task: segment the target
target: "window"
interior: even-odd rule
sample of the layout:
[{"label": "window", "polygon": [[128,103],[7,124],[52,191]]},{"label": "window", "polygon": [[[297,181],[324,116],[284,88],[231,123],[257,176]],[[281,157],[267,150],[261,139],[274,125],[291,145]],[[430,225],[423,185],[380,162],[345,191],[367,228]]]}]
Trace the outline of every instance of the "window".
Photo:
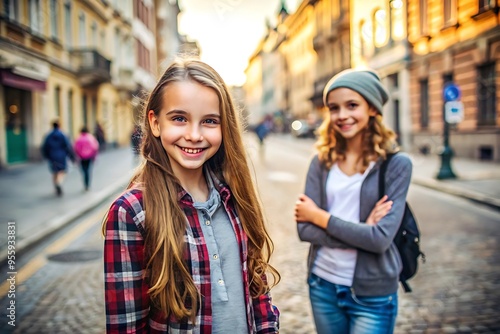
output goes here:
[{"label": "window", "polygon": [[67,107],[68,115],[68,124],[69,134],[70,138],[73,138],[74,121],[73,116],[73,91],[71,90],[69,90],[68,95],[68,103]]},{"label": "window", "polygon": [[401,144],[401,140],[400,135],[401,135],[400,122],[400,104],[398,99],[396,99],[393,101],[393,105],[394,111],[393,109],[394,119],[394,127],[393,125],[394,133],[395,131],[397,137],[396,137],[398,144]]},{"label": "window", "polygon": [[496,98],[495,75],[495,63],[488,63],[477,68],[478,74],[477,92],[478,120],[478,125],[496,125]]},{"label": "window", "polygon": [[392,27],[390,27],[391,31],[390,37],[395,41],[402,40],[405,36],[406,32],[405,21],[406,17],[406,13],[404,8],[404,4],[402,0],[390,0],[390,9],[391,21]]},{"label": "window", "polygon": [[133,41],[131,37],[127,37],[126,44],[126,49],[124,54],[126,59],[126,63],[128,68],[132,68],[134,63],[135,63],[134,57],[133,46]]},{"label": "window", "polygon": [[59,34],[59,29],[58,24],[59,18],[58,1],[56,0],[51,0],[50,3],[50,10],[52,14],[50,25],[51,25],[51,36],[55,39],[57,39]]},{"label": "window", "polygon": [[72,45],[72,34],[71,13],[71,2],[67,1],[64,6],[64,23],[65,27],[64,32],[65,30],[65,35],[66,45],[69,47],[73,46]]},{"label": "window", "polygon": [[108,104],[107,100],[103,99],[101,101],[101,118],[104,124],[109,124]]},{"label": "window", "polygon": [[103,51],[106,45],[106,37],[105,30],[101,30],[100,35],[100,44],[102,49],[103,47]]},{"label": "window", "polygon": [[4,10],[5,16],[6,16],[11,20],[16,21],[20,21],[20,5],[19,1],[15,0],[5,0],[4,3]]},{"label": "window", "polygon": [[87,97],[84,93],[82,96],[82,119],[83,125],[89,126],[88,120],[87,105]]},{"label": "window", "polygon": [[86,30],[85,15],[82,11],[79,16],[79,45],[82,47],[86,46]]},{"label": "window", "polygon": [[56,86],[54,92],[54,101],[55,115],[58,119],[61,115],[61,90],[59,86]]},{"label": "window", "polygon": [[30,21],[30,26],[33,31],[39,33],[41,32],[40,11],[40,1],[38,0],[31,0],[29,1]]},{"label": "window", "polygon": [[150,65],[150,52],[140,41],[136,39],[137,45],[137,53],[138,65],[144,69],[148,71],[150,71],[151,70]]},{"label": "window", "polygon": [[121,47],[121,36],[120,31],[117,27],[115,30],[114,42],[115,42],[114,52],[114,56],[116,64],[119,68],[121,62],[120,59],[122,54]]},{"label": "window", "polygon": [[97,117],[97,99],[94,95],[91,99],[91,125],[92,123],[94,127],[97,127],[98,122]]},{"label": "window", "polygon": [[387,18],[386,11],[381,9],[379,9],[374,13],[373,18],[374,44],[376,47],[380,47],[386,44],[387,38]]},{"label": "window", "polygon": [[479,0],[478,2],[479,12],[483,12],[488,10],[494,8],[496,4],[495,5],[496,0]]},{"label": "window", "polygon": [[451,26],[457,23],[457,0],[444,0],[443,5],[443,18],[444,22],[443,22],[445,27]]},{"label": "window", "polygon": [[91,27],[91,33],[92,43],[92,47],[96,48],[98,44],[97,40],[98,36],[97,29],[97,23],[94,21],[93,20]]},{"label": "window", "polygon": [[394,73],[389,75],[388,74],[388,79],[391,91],[396,90],[398,90],[399,82],[398,77],[398,73]]},{"label": "window", "polygon": [[420,0],[419,3],[420,26],[420,35],[424,36],[428,35],[428,22],[427,18],[428,12],[428,7],[427,0]]},{"label": "window", "polygon": [[454,78],[453,77],[453,73],[448,73],[443,75],[443,90],[445,86],[449,83],[453,83]]},{"label": "window", "polygon": [[420,81],[420,125],[422,129],[427,129],[429,124],[429,104],[428,79],[425,79]]}]

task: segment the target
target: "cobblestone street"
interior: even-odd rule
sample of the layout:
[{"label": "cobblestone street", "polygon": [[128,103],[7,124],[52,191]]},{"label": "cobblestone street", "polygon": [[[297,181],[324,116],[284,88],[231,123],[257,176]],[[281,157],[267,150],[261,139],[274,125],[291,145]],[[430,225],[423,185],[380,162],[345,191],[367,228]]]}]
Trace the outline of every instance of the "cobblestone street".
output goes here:
[{"label": "cobblestone street", "polygon": [[[427,263],[421,265],[417,276],[410,282],[415,292],[405,295],[400,289],[399,312],[396,333],[500,333],[500,270],[499,223],[498,212],[482,207],[460,198],[412,185],[409,198],[422,228],[422,247],[427,256]],[[272,290],[274,301],[281,311],[281,334],[304,334],[315,333],[308,297],[306,281],[306,260],[309,244],[299,241],[293,216],[293,207],[298,194],[302,192],[310,155],[309,151],[298,147],[293,151],[289,149],[283,150],[283,142],[268,141],[265,151],[259,151],[258,147],[251,145],[250,150],[258,186],[269,223],[269,227],[275,246],[272,262],[280,272],[282,277],[281,283]],[[15,333],[102,333],[105,329],[102,260],[102,255],[90,261],[63,262],[50,260],[30,278],[18,286],[16,303],[18,307]],[[100,234],[100,225],[97,221],[95,226],[66,250],[95,251],[102,252],[102,238]],[[0,332],[7,332],[3,326]]]}]

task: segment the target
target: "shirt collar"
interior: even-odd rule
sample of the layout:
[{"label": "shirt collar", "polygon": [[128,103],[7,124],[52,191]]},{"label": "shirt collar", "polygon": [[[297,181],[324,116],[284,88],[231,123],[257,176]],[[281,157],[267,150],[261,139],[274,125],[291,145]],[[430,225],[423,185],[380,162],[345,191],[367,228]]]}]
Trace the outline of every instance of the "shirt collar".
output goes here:
[{"label": "shirt collar", "polygon": [[[215,173],[207,168],[204,168],[204,172],[208,187],[210,193],[213,188],[218,192],[223,203],[227,203],[231,196],[231,193],[227,184],[226,184],[217,177]],[[192,205],[194,201],[187,191],[181,187],[179,187],[178,196],[178,201],[187,204]]]}]

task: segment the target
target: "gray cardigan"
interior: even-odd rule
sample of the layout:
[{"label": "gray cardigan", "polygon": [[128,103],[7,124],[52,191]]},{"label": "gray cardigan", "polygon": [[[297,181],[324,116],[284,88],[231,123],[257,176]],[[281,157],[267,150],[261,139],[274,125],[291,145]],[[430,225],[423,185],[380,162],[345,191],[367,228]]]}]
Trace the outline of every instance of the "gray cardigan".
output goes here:
[{"label": "gray cardigan", "polygon": [[[308,268],[310,272],[320,246],[325,246],[333,248],[356,248],[358,252],[352,288],[353,292],[360,296],[381,296],[396,292],[398,288],[399,274],[402,268],[401,260],[393,239],[399,227],[404,211],[407,193],[411,179],[412,165],[410,158],[405,153],[398,153],[391,160],[387,168],[386,177],[386,193],[393,202],[392,208],[389,213],[378,222],[374,227],[364,223],[375,205],[379,198],[378,178],[382,159],[379,159],[369,172],[362,184],[360,198],[360,224],[354,224],[331,215],[326,230],[309,223],[298,223],[298,232],[300,239],[311,243],[308,262]],[[318,206],[327,211],[326,196],[326,180],[329,172],[320,162],[316,155],[310,165],[306,181],[305,194],[313,200]]]}]

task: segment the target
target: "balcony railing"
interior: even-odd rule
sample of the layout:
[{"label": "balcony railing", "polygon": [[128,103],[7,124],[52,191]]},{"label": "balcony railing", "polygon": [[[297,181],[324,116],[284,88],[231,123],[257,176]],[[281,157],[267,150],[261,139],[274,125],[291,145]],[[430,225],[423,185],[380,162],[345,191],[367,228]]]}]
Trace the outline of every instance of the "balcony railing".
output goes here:
[{"label": "balcony railing", "polygon": [[111,66],[111,61],[107,59],[94,49],[77,49],[72,51],[73,64],[76,70],[80,84],[85,87],[90,86],[98,85],[105,82],[109,82],[111,78],[110,70]]},{"label": "balcony railing", "polygon": [[134,92],[137,87],[137,83],[135,82],[133,77],[134,71],[132,68],[124,67],[120,67],[117,72],[117,74],[113,79],[113,84],[117,89],[132,92],[133,90]]}]

